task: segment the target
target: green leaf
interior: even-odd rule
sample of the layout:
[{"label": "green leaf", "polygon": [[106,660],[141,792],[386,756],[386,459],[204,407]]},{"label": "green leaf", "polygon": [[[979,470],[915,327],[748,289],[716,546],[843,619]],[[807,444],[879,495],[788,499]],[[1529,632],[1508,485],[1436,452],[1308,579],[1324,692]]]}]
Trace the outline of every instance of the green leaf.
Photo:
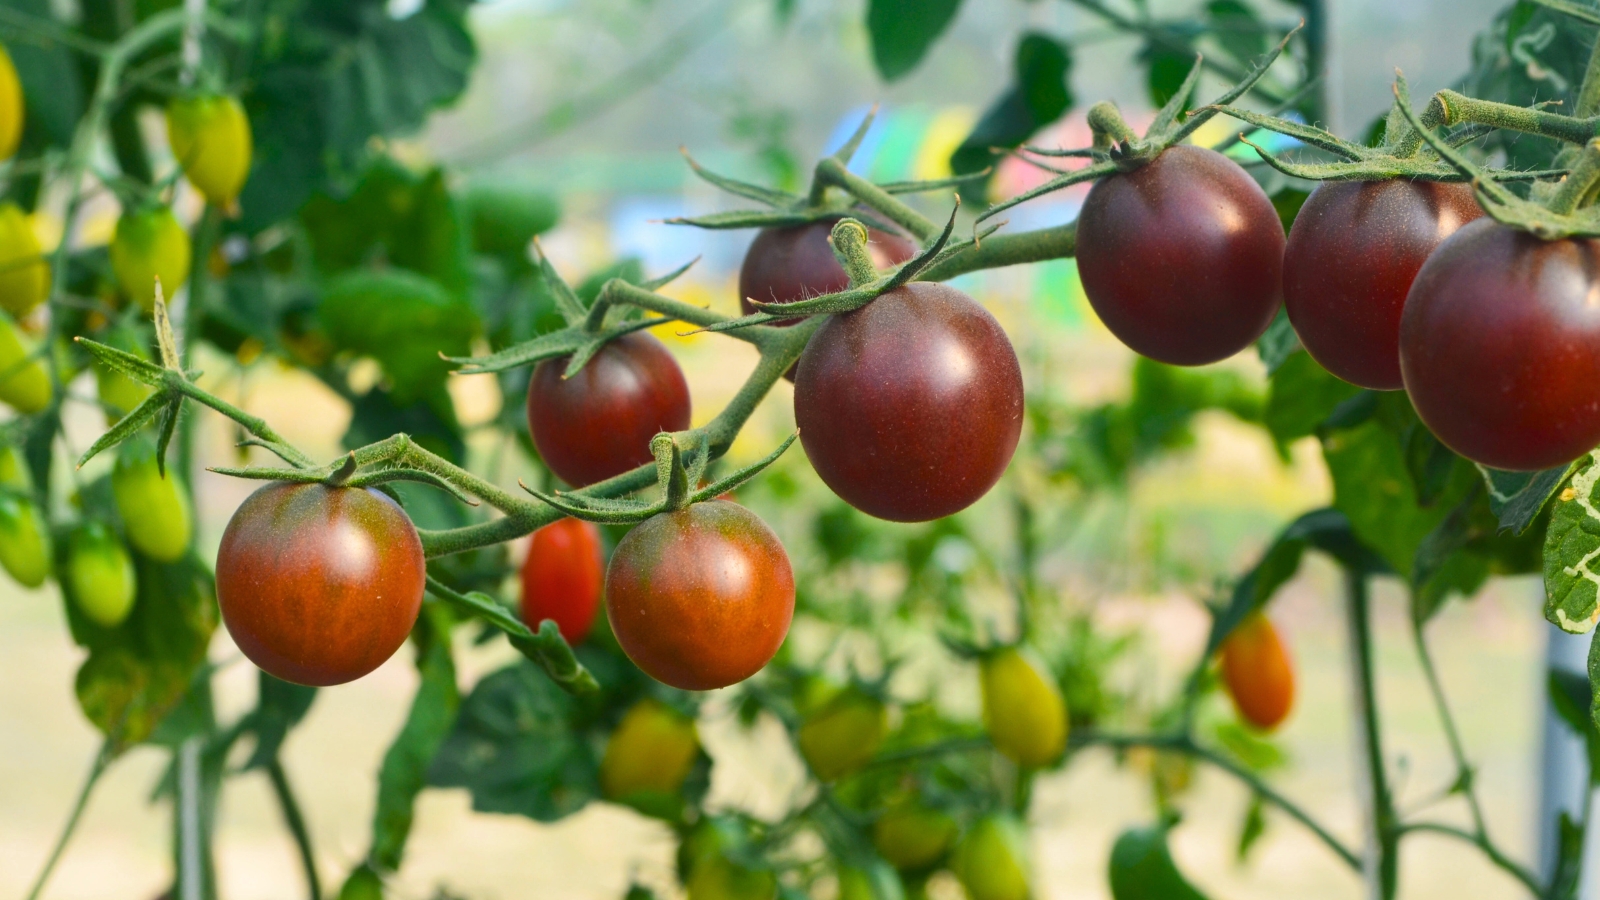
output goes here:
[{"label": "green leaf", "polygon": [[1490,506],[1501,527],[1520,534],[1536,519],[1573,473],[1589,460],[1585,457],[1565,466],[1534,472],[1515,472],[1478,467],[1486,483]]},{"label": "green leaf", "polygon": [[425,609],[412,635],[418,646],[418,665],[421,681],[404,725],[386,753],[378,774],[378,796],[373,821],[373,840],[368,859],[382,871],[398,871],[412,823],[416,798],[425,785],[427,769],[452,727],[461,702],[450,647],[448,617]]},{"label": "green leaf", "polygon": [[1597,495],[1597,483],[1600,479],[1600,458],[1592,453],[1585,467],[1574,476],[1570,487],[1562,492],[1554,505],[1545,540],[1544,559],[1544,578],[1546,594],[1545,615],[1548,620],[1570,633],[1582,633],[1591,629],[1600,618],[1600,605],[1597,601],[1597,588],[1600,584],[1600,572],[1596,571],[1596,558],[1600,556],[1600,499]]},{"label": "green leaf", "polygon": [[1240,826],[1240,832],[1236,848],[1236,859],[1241,862],[1246,860],[1251,850],[1265,833],[1266,829],[1265,804],[1260,794],[1253,792]]},{"label": "green leaf", "polygon": [[1205,16],[1214,38],[1224,51],[1238,62],[1247,65],[1269,49],[1265,27],[1253,10],[1238,0],[1212,0],[1205,6]]},{"label": "green leaf", "polygon": [[1205,900],[1205,896],[1193,887],[1177,869],[1167,845],[1168,825],[1155,825],[1150,827],[1130,829],[1120,835],[1113,846],[1110,859],[1110,887],[1113,900]]},{"label": "green leaf", "polygon": [[1301,350],[1302,346],[1288,318],[1285,310],[1280,308],[1267,330],[1257,342],[1258,354],[1267,370],[1269,376],[1274,375],[1286,360],[1297,351]]},{"label": "green leaf", "polygon": [[1285,448],[1297,439],[1314,434],[1340,404],[1361,393],[1361,389],[1330,374],[1306,352],[1291,352],[1282,359],[1271,376],[1263,423],[1280,448]]},{"label": "green leaf", "polygon": [[323,294],[318,315],[330,339],[337,348],[376,358],[389,381],[395,402],[401,405],[414,403],[441,389],[451,367],[439,354],[462,356],[470,349],[470,341],[479,328],[473,308],[428,278],[401,269],[351,272],[331,282]]},{"label": "green leaf", "polygon": [[251,756],[244,766],[246,770],[266,767],[276,760],[289,731],[303,720],[316,697],[317,689],[281,680],[262,670],[258,675],[258,699],[256,708],[246,718],[248,729],[256,736],[256,745]]},{"label": "green leaf", "polygon": [[885,81],[893,81],[911,72],[920,63],[934,43],[953,21],[960,7],[961,0],[868,0],[866,22],[871,42],[874,64]]},{"label": "green leaf", "polygon": [[958,174],[978,172],[994,162],[992,147],[1014,148],[1020,145],[1040,129],[1058,119],[1072,106],[1074,99],[1068,80],[1072,64],[1071,48],[1041,33],[1031,32],[1023,36],[1017,47],[1014,63],[1014,83],[986,112],[951,158],[951,169]]},{"label": "green leaf", "polygon": [[1192,49],[1176,50],[1162,43],[1152,42],[1143,50],[1142,57],[1147,66],[1147,91],[1152,104],[1158,109],[1165,106],[1179,92],[1195,63],[1195,54]]},{"label": "green leaf", "polygon": [[1552,708],[1560,719],[1584,740],[1589,763],[1591,785],[1600,779],[1600,730],[1591,711],[1594,704],[1590,680],[1585,674],[1554,668],[1549,671],[1547,692]]},{"label": "green leaf", "polygon": [[473,246],[477,251],[526,265],[532,238],[553,228],[561,217],[561,203],[554,194],[524,178],[501,176],[478,176],[469,181],[462,193],[462,205],[469,223]]}]

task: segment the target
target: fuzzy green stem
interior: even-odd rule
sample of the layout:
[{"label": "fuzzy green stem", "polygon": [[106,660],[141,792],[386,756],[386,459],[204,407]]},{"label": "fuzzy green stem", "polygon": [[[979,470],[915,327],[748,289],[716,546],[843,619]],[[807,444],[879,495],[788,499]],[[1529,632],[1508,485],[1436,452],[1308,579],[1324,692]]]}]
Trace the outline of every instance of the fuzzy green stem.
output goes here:
[{"label": "fuzzy green stem", "polygon": [[1585,145],[1566,178],[1562,180],[1550,198],[1548,205],[1552,212],[1562,215],[1568,215],[1592,200],[1595,189],[1600,183],[1600,138]]},{"label": "fuzzy green stem", "polygon": [[1086,117],[1094,139],[1094,146],[1102,148],[1108,148],[1114,145],[1135,143],[1138,139],[1137,134],[1126,122],[1115,105],[1108,101],[1100,101],[1090,108]]},{"label": "fuzzy green stem", "polygon": [[1012,234],[999,234],[986,238],[979,244],[931,265],[917,276],[919,281],[946,281],[968,272],[1075,257],[1076,225],[1075,221],[1063,225]]},{"label": "fuzzy green stem", "polygon": [[[669,316],[676,320],[703,328],[727,322],[728,318],[708,309],[668,298],[620,279],[612,279],[605,284],[589,311],[584,327],[591,332],[599,332],[603,327],[606,316],[610,309],[621,303]],[[727,332],[731,336],[759,346],[773,328],[750,327]]]},{"label": "fuzzy green stem", "polygon": [[80,789],[66,823],[43,867],[34,882],[27,896],[27,900],[37,900],[41,895],[53,871],[63,854],[67,844],[78,825],[84,812],[93,789],[111,761],[113,755],[111,742],[107,740],[96,753],[88,774]]},{"label": "fuzzy green stem", "polygon": [[818,162],[815,172],[815,182],[820,185],[838,187],[908,231],[920,241],[927,241],[942,232],[942,226],[925,217],[875,184],[852,173],[836,159],[829,157]]},{"label": "fuzzy green stem", "polygon": [[848,275],[851,287],[860,287],[876,280],[879,276],[867,248],[868,235],[865,226],[855,219],[847,218],[838,222],[832,230],[829,241],[835,256]]},{"label": "fuzzy green stem", "polygon": [[1600,35],[1597,35],[1578,94],[1574,111],[1575,115],[1581,117],[1590,117],[1600,114]]},{"label": "fuzzy green stem", "polygon": [[1593,112],[1583,113],[1576,117],[1470,97],[1452,90],[1442,90],[1435,94],[1422,120],[1432,127],[1474,124],[1541,135],[1576,144],[1584,144],[1595,137],[1600,120],[1595,118]]},{"label": "fuzzy green stem", "polygon": [[1398,830],[1387,779],[1376,693],[1375,670],[1371,631],[1370,593],[1365,573],[1346,569],[1345,573],[1347,613],[1360,745],[1362,750],[1359,766],[1369,795],[1367,851],[1363,866],[1371,900],[1393,900],[1398,885]]},{"label": "fuzzy green stem", "polygon": [[295,843],[306,880],[309,900],[321,900],[322,892],[309,833],[305,820],[291,786],[281,760],[275,758],[267,765],[267,774],[287,827]]}]

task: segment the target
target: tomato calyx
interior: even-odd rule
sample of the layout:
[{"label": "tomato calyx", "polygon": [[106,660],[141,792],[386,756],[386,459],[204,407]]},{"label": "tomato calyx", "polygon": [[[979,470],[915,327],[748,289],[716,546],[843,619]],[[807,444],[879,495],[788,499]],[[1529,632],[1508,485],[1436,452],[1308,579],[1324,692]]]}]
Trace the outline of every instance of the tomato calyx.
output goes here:
[{"label": "tomato calyx", "polygon": [[[721,479],[706,483],[705,474],[711,458],[711,448],[698,432],[683,433],[691,442],[687,452],[679,446],[679,436],[662,432],[651,441],[651,450],[655,460],[660,497],[653,501],[601,499],[577,493],[545,492],[533,489],[519,480],[519,486],[536,498],[570,516],[587,521],[608,524],[628,524],[641,522],[660,513],[685,509],[691,504],[714,500],[746,483],[779,458],[798,437],[798,432],[791,434],[768,456]],[[691,485],[703,485],[695,490]]]}]

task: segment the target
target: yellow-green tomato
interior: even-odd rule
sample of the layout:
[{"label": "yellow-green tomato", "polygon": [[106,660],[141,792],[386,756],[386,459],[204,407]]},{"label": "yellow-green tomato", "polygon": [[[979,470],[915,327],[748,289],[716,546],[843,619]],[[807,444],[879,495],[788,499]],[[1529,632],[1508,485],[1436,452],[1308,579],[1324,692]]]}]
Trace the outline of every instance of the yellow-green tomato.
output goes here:
[{"label": "yellow-green tomato", "polygon": [[369,865],[362,865],[353,871],[338,893],[337,900],[383,900],[384,896],[382,880]]},{"label": "yellow-green tomato", "polygon": [[28,215],[13,202],[0,203],[0,307],[14,316],[24,317],[47,298],[50,287],[50,269]]},{"label": "yellow-green tomato", "polygon": [[873,844],[879,854],[894,867],[903,871],[917,871],[930,867],[944,856],[957,835],[958,825],[947,813],[915,803],[908,803],[891,808],[882,814],[873,825]]},{"label": "yellow-green tomato", "polygon": [[250,123],[238,99],[225,95],[197,95],[173,99],[167,108],[167,130],[171,149],[189,181],[211,204],[222,207],[233,206],[250,172],[253,144]]},{"label": "yellow-green tomato", "polygon": [[31,491],[32,481],[24,461],[17,449],[9,445],[0,444],[0,488],[8,488],[24,493]]},{"label": "yellow-green tomato", "polygon": [[154,310],[155,282],[159,278],[164,296],[169,301],[188,278],[192,260],[192,252],[188,234],[168,207],[159,206],[124,212],[117,222],[110,250],[112,268],[121,291],[148,312]]},{"label": "yellow-green tomato", "polygon": [[8,159],[14,155],[18,147],[25,120],[25,104],[20,79],[10,56],[4,47],[0,45],[0,160]]},{"label": "yellow-green tomato", "polygon": [[1065,748],[1068,729],[1067,711],[1060,690],[1042,667],[1018,648],[1008,647],[994,652],[983,659],[980,669],[983,720],[997,750],[1021,766],[1036,767],[1047,765],[1060,757]]},{"label": "yellow-green tomato", "polygon": [[702,858],[695,865],[686,886],[688,900],[771,900],[776,896],[777,888],[776,878],[771,871],[748,869],[718,854]]},{"label": "yellow-green tomato", "polygon": [[152,389],[125,376],[96,361],[93,366],[96,381],[98,397],[103,407],[108,424],[113,424],[133,410],[149,396]]},{"label": "yellow-green tomato", "polygon": [[1030,897],[1029,878],[1030,866],[1026,831],[1015,818],[1003,815],[993,815],[979,819],[954,851],[951,868],[966,890],[970,900],[1026,900]]},{"label": "yellow-green tomato", "polygon": [[658,797],[675,797],[681,790],[698,754],[700,746],[695,722],[689,717],[654,699],[646,698],[638,702],[626,712],[608,741],[600,767],[599,777],[603,794],[608,800],[625,801],[643,794]]},{"label": "yellow-green tomato", "polygon": [[821,781],[830,782],[856,771],[870,761],[885,737],[888,725],[886,708],[880,700],[852,687],[841,692],[804,720],[798,732],[797,741],[803,758]]},{"label": "yellow-green tomato", "polygon": [[36,413],[48,408],[51,397],[51,388],[49,376],[42,362],[33,356],[33,349],[17,329],[9,317],[0,312],[0,400],[24,415]]},{"label": "yellow-green tomato", "polygon": [[114,532],[102,523],[89,522],[75,530],[69,538],[67,566],[68,579],[72,596],[83,615],[105,627],[116,627],[126,619],[133,606],[136,594],[136,574],[129,554]]},{"label": "yellow-green tomato", "polygon": [[876,861],[865,867],[847,866],[840,869],[838,875],[839,885],[838,900],[905,900],[905,889],[898,875],[892,867],[881,861]]},{"label": "yellow-green tomato", "polygon": [[51,553],[48,525],[34,503],[14,494],[0,492],[0,566],[18,583],[29,588],[36,588],[42,585],[49,574]]},{"label": "yellow-green tomato", "polygon": [[113,497],[130,542],[139,552],[152,559],[163,562],[175,562],[186,553],[192,533],[192,520],[186,493],[170,470],[163,475],[157,463],[154,449],[148,442],[137,440],[124,444],[117,456],[111,476]]}]

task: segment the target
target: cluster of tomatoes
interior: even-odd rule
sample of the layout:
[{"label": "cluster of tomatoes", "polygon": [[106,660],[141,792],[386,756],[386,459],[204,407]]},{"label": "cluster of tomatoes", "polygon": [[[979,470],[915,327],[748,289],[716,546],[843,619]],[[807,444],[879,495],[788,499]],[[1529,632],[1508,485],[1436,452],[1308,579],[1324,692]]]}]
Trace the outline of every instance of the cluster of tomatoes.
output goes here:
[{"label": "cluster of tomatoes", "polygon": [[1163,363],[1194,366],[1224,359],[1247,347],[1265,331],[1282,303],[1304,347],[1328,372],[1365,389],[1407,391],[1422,420],[1450,449],[1480,464],[1510,470],[1534,470],[1567,464],[1600,444],[1600,245],[1588,237],[1547,240],[1485,218],[1470,185],[1402,179],[1322,183],[1308,198],[1285,239],[1278,215],[1262,189],[1238,166],[1216,151],[1178,144],[1141,167],[1100,180],[1091,191],[1079,219],[1077,256],[1086,295],[1102,320],[1129,348]]}]

